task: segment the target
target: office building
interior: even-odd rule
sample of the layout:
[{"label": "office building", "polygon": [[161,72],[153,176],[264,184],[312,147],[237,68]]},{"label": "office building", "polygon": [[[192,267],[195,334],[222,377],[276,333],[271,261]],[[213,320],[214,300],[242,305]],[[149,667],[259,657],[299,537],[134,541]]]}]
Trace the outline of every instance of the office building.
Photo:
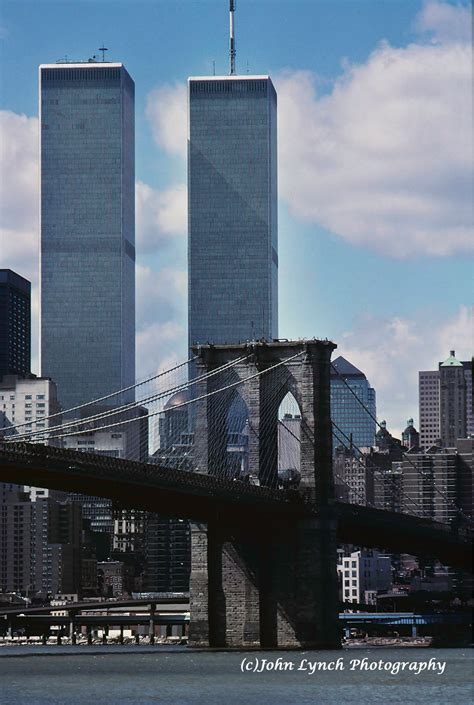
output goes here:
[{"label": "office building", "polygon": [[11,270],[7,269],[0,269],[0,378],[5,375],[26,375],[30,372],[31,360],[31,285],[29,281]]},{"label": "office building", "polygon": [[473,492],[473,468],[472,459],[473,439],[459,439],[452,448],[430,447],[427,451],[410,452],[403,460],[393,463],[393,471],[400,475],[402,479],[401,511],[423,517],[446,523],[459,518],[456,507],[461,508],[465,514],[472,515],[474,507]]},{"label": "office building", "polygon": [[472,405],[472,361],[458,361],[453,350],[444,362],[440,362],[437,371],[419,371],[419,404],[420,426],[420,445],[426,449],[434,445],[440,445],[444,447],[453,447],[458,439],[474,436],[474,425]]},{"label": "office building", "polygon": [[61,405],[65,409],[93,400],[133,384],[135,380],[135,274],[134,217],[135,187],[134,164],[134,83],[121,63],[92,63],[66,63],[40,66],[41,183],[41,319],[40,334],[41,374],[56,380]]},{"label": "office building", "polygon": [[277,283],[278,261],[277,228],[277,95],[269,76],[232,76],[191,77],[188,82],[189,96],[188,193],[189,253],[189,343],[233,343],[256,339],[270,340],[277,337]]},{"label": "office building", "polygon": [[[38,377],[30,374],[26,377],[21,377],[17,375],[5,375],[0,381],[0,435],[10,436],[38,431],[40,432],[60,423],[60,415],[49,419],[50,415],[58,414],[60,410],[57,397],[57,389],[55,384],[51,379]],[[52,438],[51,443],[57,443]]]},{"label": "office building", "polygon": [[23,491],[23,487],[0,483],[0,592],[21,592],[26,593],[31,587],[32,535],[32,506],[27,493]]},{"label": "office building", "polygon": [[145,563],[144,590],[150,592],[187,592],[189,588],[189,581],[191,557],[189,520],[164,518],[153,514],[148,514],[146,523],[145,542]]},{"label": "office building", "polygon": [[440,443],[439,392],[439,373],[437,369],[432,371],[419,371],[419,408],[420,430],[420,444],[424,449]]},{"label": "office building", "polygon": [[353,449],[340,446],[336,448],[333,463],[334,478],[337,498],[341,501],[365,506],[374,504],[374,477],[375,473],[373,467],[368,465],[364,454],[360,455]]},{"label": "office building", "polygon": [[468,433],[472,433],[472,427],[468,429],[468,410],[472,413],[472,370],[468,362],[463,363],[456,359],[454,349],[445,361],[439,364],[440,398],[440,434],[441,442],[444,447],[453,447],[458,439],[467,437]]},{"label": "office building", "polygon": [[51,497],[42,497],[32,502],[28,493],[2,484],[0,495],[0,591],[15,591],[31,595],[38,593],[51,596],[60,593],[78,593],[81,587],[81,540],[82,518],[80,506],[58,501]]},{"label": "office building", "polygon": [[364,373],[362,372],[343,357],[340,356],[334,360],[331,372],[331,419],[334,424],[333,433],[333,451],[339,446],[352,446],[357,456],[361,449],[370,447],[374,445],[376,426],[376,392],[370,385]]},{"label": "office building", "polygon": [[52,596],[64,593],[77,593],[81,592],[82,552],[81,544],[82,532],[82,514],[80,505],[64,502],[59,502],[50,497],[39,499],[32,503],[32,588],[37,592]]}]

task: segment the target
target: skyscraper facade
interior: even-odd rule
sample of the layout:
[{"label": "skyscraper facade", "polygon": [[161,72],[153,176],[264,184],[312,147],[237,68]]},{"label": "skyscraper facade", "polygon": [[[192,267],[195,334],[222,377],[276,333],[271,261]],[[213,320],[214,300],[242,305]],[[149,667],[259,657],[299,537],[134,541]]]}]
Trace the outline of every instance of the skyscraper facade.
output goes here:
[{"label": "skyscraper facade", "polygon": [[268,340],[277,337],[277,277],[278,269],[277,214],[277,95],[269,76],[233,76],[189,78],[188,193],[189,245],[189,343],[229,343],[263,338]]},{"label": "skyscraper facade", "polygon": [[454,349],[445,361],[439,363],[438,370],[419,372],[419,404],[420,426],[420,445],[425,448],[435,445],[453,448],[459,438],[473,437],[474,433],[474,425],[472,403],[472,361],[460,361],[456,358]]},{"label": "skyscraper facade", "polygon": [[41,167],[41,373],[55,380],[61,405],[66,409],[135,383],[134,204],[134,83],[122,63],[89,63],[40,65]]},{"label": "skyscraper facade", "polygon": [[[465,364],[455,358],[455,351],[451,351],[449,358],[439,364],[440,390],[440,437],[444,447],[454,447],[457,439],[466,438],[468,433],[467,412],[472,405],[472,377],[469,363]],[[466,371],[470,379],[470,396],[468,392],[468,386],[466,378]]]},{"label": "skyscraper facade", "polygon": [[3,375],[19,375],[24,376],[30,372],[31,356],[31,285],[29,281],[11,270],[7,269],[0,269],[0,380]]},{"label": "skyscraper facade", "polygon": [[355,447],[355,453],[359,454],[357,449],[367,448],[374,445],[376,426],[376,393],[363,373],[343,357],[340,356],[334,360],[331,372],[331,419],[335,425],[333,429],[333,451],[339,446],[350,446],[350,438]]},{"label": "skyscraper facade", "polygon": [[420,445],[425,448],[428,448],[439,443],[440,435],[439,400],[440,400],[439,379],[439,374],[438,370],[427,370],[423,371],[419,371],[419,409],[420,431]]}]

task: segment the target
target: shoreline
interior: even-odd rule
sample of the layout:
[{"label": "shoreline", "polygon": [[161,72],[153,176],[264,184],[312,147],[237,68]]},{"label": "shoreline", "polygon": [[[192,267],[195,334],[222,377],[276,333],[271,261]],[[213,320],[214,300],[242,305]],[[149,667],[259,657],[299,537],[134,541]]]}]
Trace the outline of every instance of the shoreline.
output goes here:
[{"label": "shoreline", "polygon": [[[109,639],[106,644],[100,639],[94,639],[92,643],[88,643],[86,639],[79,639],[73,645],[70,638],[63,637],[59,645],[55,637],[50,639],[46,644],[42,643],[40,638],[15,637],[10,640],[0,639],[0,656],[13,656],[17,648],[31,647],[31,654],[23,652],[17,656],[38,655],[55,655],[56,648],[66,647],[70,648],[70,653],[75,655],[99,653],[104,654],[108,652],[107,647],[111,647],[110,653],[129,653],[134,650],[138,653],[151,653],[155,650],[161,652],[167,651],[196,653],[225,652],[233,653],[248,652],[250,649],[206,648],[187,648],[187,640],[179,637],[156,640],[154,644],[150,644],[148,636],[143,638],[137,643],[134,639],[124,639],[123,644],[117,639]],[[374,648],[378,650],[400,648],[434,649],[438,648],[432,637],[368,637],[364,639],[353,639],[343,642],[341,651],[345,651]],[[439,648],[472,648],[469,644],[440,645]],[[285,649],[268,649],[254,650],[250,651],[272,652],[285,651]],[[56,655],[67,655],[68,652],[56,652]],[[313,650],[301,648],[301,652]],[[294,650],[295,654],[300,650]]]}]

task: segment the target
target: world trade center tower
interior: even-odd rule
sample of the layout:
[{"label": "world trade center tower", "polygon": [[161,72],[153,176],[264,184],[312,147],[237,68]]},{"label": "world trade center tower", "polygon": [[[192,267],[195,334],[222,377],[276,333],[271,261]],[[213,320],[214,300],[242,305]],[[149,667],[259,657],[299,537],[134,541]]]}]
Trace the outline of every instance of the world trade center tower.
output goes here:
[{"label": "world trade center tower", "polygon": [[193,77],[188,80],[188,218],[189,240],[188,244],[189,344],[234,343],[257,339],[270,340],[277,337],[277,279],[278,265],[277,242],[277,95],[269,76],[231,76]]},{"label": "world trade center tower", "polygon": [[40,337],[41,374],[52,378],[58,384],[58,395],[63,408],[70,408],[134,384],[135,378],[135,272],[134,83],[122,63],[89,62],[40,65],[41,177],[41,317]]}]

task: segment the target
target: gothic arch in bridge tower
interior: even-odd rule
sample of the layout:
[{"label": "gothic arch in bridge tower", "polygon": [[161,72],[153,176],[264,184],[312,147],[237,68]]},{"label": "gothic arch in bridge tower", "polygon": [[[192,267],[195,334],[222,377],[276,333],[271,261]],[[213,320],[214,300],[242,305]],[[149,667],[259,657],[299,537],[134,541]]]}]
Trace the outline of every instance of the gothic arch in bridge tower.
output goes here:
[{"label": "gothic arch in bridge tower", "polygon": [[278,407],[278,471],[279,487],[287,489],[297,487],[300,479],[301,455],[301,436],[304,431],[302,427],[301,410],[292,392],[288,391]]},{"label": "gothic arch in bridge tower", "polygon": [[[260,485],[278,488],[278,452],[279,410],[285,399],[292,398],[304,431],[300,438],[300,483],[297,490],[304,494],[311,516],[300,520],[268,523],[262,513],[259,523],[250,525],[245,516],[233,523],[220,514],[206,526],[192,525],[191,611],[190,643],[194,645],[288,647],[300,646],[320,648],[338,645],[335,528],[330,509],[333,497],[330,403],[330,358],[334,345],[327,341],[277,341],[235,345],[208,345],[197,348],[196,372],[200,379],[198,383],[195,434],[196,470],[216,476],[222,473],[222,452],[228,448],[227,419],[233,407],[246,407],[248,414],[248,470],[251,475],[259,475]],[[212,374],[225,365],[224,372]]]}]

